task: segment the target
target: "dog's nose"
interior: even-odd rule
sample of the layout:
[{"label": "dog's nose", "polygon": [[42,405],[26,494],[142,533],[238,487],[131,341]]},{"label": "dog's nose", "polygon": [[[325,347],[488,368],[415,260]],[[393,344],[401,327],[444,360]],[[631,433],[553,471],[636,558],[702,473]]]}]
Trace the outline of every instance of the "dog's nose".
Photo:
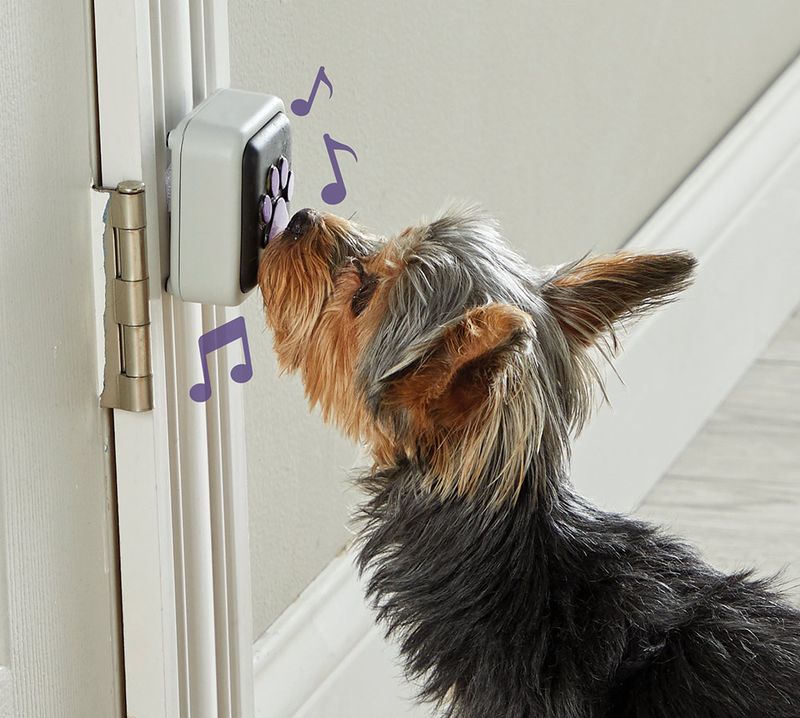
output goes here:
[{"label": "dog's nose", "polygon": [[289,222],[286,228],[288,232],[296,237],[299,237],[306,233],[314,224],[318,214],[312,209],[308,208],[304,208],[295,213]]}]

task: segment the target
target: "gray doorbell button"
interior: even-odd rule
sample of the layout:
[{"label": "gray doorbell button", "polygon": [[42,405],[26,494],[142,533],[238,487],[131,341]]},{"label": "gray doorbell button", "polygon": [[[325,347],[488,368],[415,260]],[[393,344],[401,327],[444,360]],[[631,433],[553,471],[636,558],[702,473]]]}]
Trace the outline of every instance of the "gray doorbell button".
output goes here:
[{"label": "gray doorbell button", "polygon": [[267,186],[269,169],[274,165],[278,173],[290,173],[291,146],[289,121],[281,99],[270,95],[223,88],[210,96],[185,117],[167,137],[171,156],[171,223],[169,292],[185,301],[234,306],[240,304],[256,284],[258,264],[263,245],[264,231],[261,202]]}]

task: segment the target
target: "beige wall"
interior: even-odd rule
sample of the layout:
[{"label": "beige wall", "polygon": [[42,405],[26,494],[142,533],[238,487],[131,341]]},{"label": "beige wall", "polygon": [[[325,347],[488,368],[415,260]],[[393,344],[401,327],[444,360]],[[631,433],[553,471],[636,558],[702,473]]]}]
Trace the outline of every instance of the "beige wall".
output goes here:
[{"label": "beige wall", "polygon": [[116,716],[108,571],[114,557],[104,553],[107,511],[101,425],[95,382],[95,341],[89,219],[89,122],[83,2],[39,0],[35,2],[4,2],[0,16],[0,132],[3,140],[0,167],[0,488],[4,501],[0,501],[0,549],[6,560],[8,603],[0,599],[0,622],[9,628],[0,664],[10,665],[10,675],[0,668],[0,715],[18,718]]},{"label": "beige wall", "polygon": [[[318,66],[324,63],[336,90],[328,102],[324,88],[309,117],[294,118],[295,166],[299,181],[295,207],[320,206],[319,191],[331,178],[321,137],[324,132],[355,147],[361,161],[341,160],[350,195],[336,210],[380,232],[391,232],[436,209],[449,197],[478,200],[502,220],[508,237],[533,263],[550,263],[619,246],[663,200],[800,49],[800,4],[793,0],[663,0],[468,2],[342,2],[230,0],[232,75],[236,86],[276,93],[288,100],[307,93]],[[269,335],[254,341],[259,376],[247,390],[247,430],[256,634],[261,633],[347,540],[344,476],[356,452],[305,410],[301,389],[295,381],[276,377]],[[262,321],[257,297],[244,308],[252,328]]]}]

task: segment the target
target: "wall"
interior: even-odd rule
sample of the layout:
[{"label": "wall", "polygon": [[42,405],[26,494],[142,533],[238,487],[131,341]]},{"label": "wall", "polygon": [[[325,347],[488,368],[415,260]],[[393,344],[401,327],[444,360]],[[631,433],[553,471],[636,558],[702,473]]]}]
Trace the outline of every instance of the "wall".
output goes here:
[{"label": "wall", "polygon": [[3,3],[0,31],[0,130],[3,146],[0,170],[0,460],[2,554],[6,577],[0,577],[0,624],[7,626],[6,642],[0,641],[0,715],[18,718],[116,716],[107,565],[114,557],[104,555],[106,503],[101,425],[95,386],[95,345],[89,221],[89,139],[83,3],[40,0],[30,3]]},{"label": "wall", "polygon": [[[328,3],[301,1],[230,0],[232,78],[236,86],[275,93],[287,99],[307,95],[318,65],[325,65],[336,92],[329,102],[324,87],[309,117],[294,118],[295,168],[300,182],[294,207],[320,206],[319,189],[332,178],[322,142],[324,131],[356,148],[360,162],[341,157],[349,194],[337,212],[387,234],[439,208],[449,196],[480,201],[501,220],[511,242],[533,263],[553,263],[620,246],[725,132],[800,49],[800,6],[793,0],[747,0],[571,1],[429,3],[420,1]],[[266,331],[254,348],[259,376],[246,391],[255,632],[262,632],[348,539],[345,522],[351,497],[345,494],[343,477],[355,451],[305,410],[301,389],[294,380],[277,378]],[[250,327],[263,323],[258,297],[244,305]]]}]

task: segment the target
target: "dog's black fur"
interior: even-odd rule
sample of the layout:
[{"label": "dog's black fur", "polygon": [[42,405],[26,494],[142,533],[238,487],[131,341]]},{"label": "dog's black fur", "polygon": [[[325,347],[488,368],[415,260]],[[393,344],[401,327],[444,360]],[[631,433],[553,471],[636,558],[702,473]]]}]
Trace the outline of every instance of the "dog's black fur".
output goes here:
[{"label": "dog's black fur", "polygon": [[479,510],[474,499],[442,501],[421,489],[420,469],[405,461],[393,469],[362,478],[360,484],[372,498],[363,508],[360,563],[369,576],[369,591],[389,632],[399,639],[409,675],[422,684],[421,697],[441,702],[447,716],[469,718],[793,718],[800,716],[800,614],[766,584],[743,574],[725,575],[704,564],[689,547],[641,521],[600,510],[574,494],[562,477],[547,482],[550,489],[536,498],[529,479],[517,504],[500,511]]}]

